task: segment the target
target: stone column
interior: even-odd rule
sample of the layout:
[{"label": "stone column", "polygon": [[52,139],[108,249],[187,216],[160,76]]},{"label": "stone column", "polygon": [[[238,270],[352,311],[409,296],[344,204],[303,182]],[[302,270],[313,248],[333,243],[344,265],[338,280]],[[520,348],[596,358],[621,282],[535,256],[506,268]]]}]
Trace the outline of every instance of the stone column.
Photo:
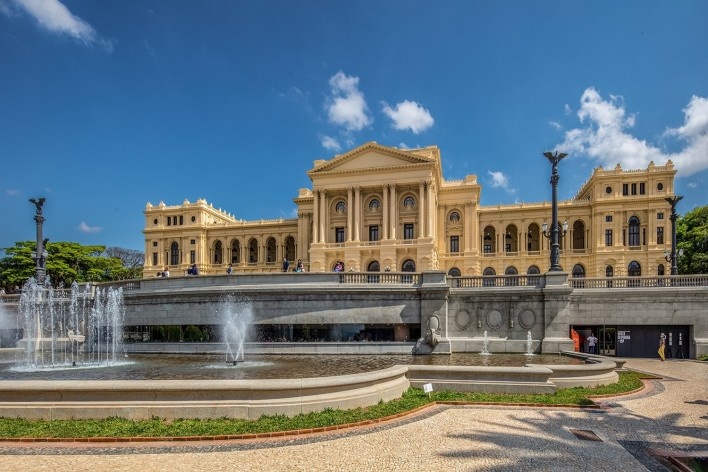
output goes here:
[{"label": "stone column", "polygon": [[554,271],[550,271],[545,273],[545,286],[543,290],[544,300],[543,299],[544,337],[542,344],[542,353],[557,353],[561,350],[573,351],[574,345],[570,335],[570,294],[574,291],[567,282],[569,273]]},{"label": "stone column", "polygon": [[360,240],[360,228],[361,220],[360,222],[361,199],[361,191],[360,187],[355,187],[354,190],[355,195],[354,200],[355,207],[354,212],[354,241],[359,242]]},{"label": "stone column", "polygon": [[353,188],[348,186],[347,191],[347,232],[346,241],[352,241],[353,235],[353,217],[354,213],[353,208],[354,208],[353,201]]},{"label": "stone column", "polygon": [[425,207],[425,186],[426,182],[422,181],[419,184],[419,191],[418,214],[419,226],[418,239],[423,238],[426,234],[426,227],[424,207]]},{"label": "stone column", "polygon": [[388,232],[389,220],[388,195],[388,189],[389,187],[387,183],[385,186],[384,184],[382,189],[383,193],[383,199],[382,204],[383,208],[382,229],[382,239],[388,239],[389,230]]},{"label": "stone column", "polygon": [[427,237],[432,238],[434,235],[437,228],[437,213],[435,209],[435,200],[433,192],[433,188],[434,186],[432,181],[427,181],[427,193],[428,215],[428,226]]},{"label": "stone column", "polygon": [[319,241],[319,190],[313,190],[313,229],[312,227],[313,235],[313,243],[318,243]]},{"label": "stone column", "polygon": [[319,235],[318,240],[322,243],[326,243],[326,232],[325,230],[327,222],[327,213],[326,194],[326,190],[320,190],[320,204],[319,227]]},{"label": "stone column", "polygon": [[396,236],[398,222],[397,203],[397,192],[396,183],[390,185],[391,197],[390,205],[391,211],[389,216],[390,224],[390,239],[396,239],[397,235]]}]

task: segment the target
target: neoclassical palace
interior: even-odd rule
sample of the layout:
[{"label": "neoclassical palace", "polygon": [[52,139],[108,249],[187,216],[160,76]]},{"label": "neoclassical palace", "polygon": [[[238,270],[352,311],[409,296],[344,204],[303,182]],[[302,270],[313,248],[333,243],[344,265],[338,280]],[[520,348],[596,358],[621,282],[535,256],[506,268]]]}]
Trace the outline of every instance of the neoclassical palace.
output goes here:
[{"label": "neoclassical palace", "polygon": [[[453,276],[535,274],[548,270],[550,242],[544,235],[544,225],[551,222],[551,202],[482,206],[481,187],[474,174],[457,181],[443,179],[440,149],[434,145],[419,149],[400,149],[371,142],[328,160],[317,160],[308,172],[313,188],[300,190],[294,201],[297,206],[297,219],[245,221],[201,199],[172,206],[147,204],[145,211],[145,277],[154,276],[168,267],[172,275],[182,275],[194,263],[202,274],[224,274],[230,263],[234,273],[280,272],[283,258],[289,259],[291,271],[299,258],[307,271],[330,271],[341,261],[345,271],[367,272],[443,270]],[[664,254],[671,245],[670,205],[664,199],[674,195],[674,166],[670,161],[660,167],[651,162],[645,170],[596,169],[573,199],[559,202],[561,266],[575,277],[661,275],[670,273]]]}]

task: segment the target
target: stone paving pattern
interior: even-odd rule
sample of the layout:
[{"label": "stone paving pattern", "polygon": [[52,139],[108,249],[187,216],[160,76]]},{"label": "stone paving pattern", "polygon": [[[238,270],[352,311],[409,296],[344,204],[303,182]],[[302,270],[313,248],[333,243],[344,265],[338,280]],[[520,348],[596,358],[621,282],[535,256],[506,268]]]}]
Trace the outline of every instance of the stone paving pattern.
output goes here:
[{"label": "stone paving pattern", "polygon": [[[625,367],[662,376],[664,380],[651,382],[651,388],[633,395],[601,399],[602,409],[468,406],[460,407],[440,406],[409,418],[371,427],[354,428],[336,432],[277,439],[243,441],[213,441],[197,443],[94,444],[0,443],[0,471],[216,471],[346,471],[445,470],[449,471],[568,470],[609,471],[670,470],[650,454],[653,449],[708,457],[708,364],[695,361],[662,361],[650,359],[629,359]],[[602,441],[580,440],[572,433],[571,429],[590,430]]]}]

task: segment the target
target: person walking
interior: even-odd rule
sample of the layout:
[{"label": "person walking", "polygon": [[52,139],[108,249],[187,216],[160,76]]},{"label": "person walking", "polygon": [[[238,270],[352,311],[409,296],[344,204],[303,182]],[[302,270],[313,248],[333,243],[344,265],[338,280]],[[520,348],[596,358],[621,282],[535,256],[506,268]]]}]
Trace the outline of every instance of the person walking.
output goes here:
[{"label": "person walking", "polygon": [[664,333],[661,333],[660,336],[659,344],[658,353],[661,359],[661,361],[665,361],[665,341],[666,337]]},{"label": "person walking", "polygon": [[590,354],[596,354],[596,343],[598,342],[598,338],[595,337],[594,333],[591,332],[590,336],[587,339],[588,345],[588,349]]}]

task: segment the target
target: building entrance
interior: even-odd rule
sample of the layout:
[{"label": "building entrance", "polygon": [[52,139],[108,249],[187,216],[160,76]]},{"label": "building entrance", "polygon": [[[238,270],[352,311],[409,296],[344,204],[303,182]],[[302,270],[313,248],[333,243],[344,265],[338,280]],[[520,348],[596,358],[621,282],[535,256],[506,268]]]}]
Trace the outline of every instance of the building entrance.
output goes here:
[{"label": "building entrance", "polygon": [[609,326],[599,325],[577,325],[570,328],[578,333],[578,346],[580,352],[590,353],[590,347],[587,339],[593,334],[598,340],[595,353],[607,356],[651,358],[658,358],[658,347],[661,333],[666,334],[665,358],[670,359],[689,359],[689,344],[690,326],[648,326],[626,325]]}]

